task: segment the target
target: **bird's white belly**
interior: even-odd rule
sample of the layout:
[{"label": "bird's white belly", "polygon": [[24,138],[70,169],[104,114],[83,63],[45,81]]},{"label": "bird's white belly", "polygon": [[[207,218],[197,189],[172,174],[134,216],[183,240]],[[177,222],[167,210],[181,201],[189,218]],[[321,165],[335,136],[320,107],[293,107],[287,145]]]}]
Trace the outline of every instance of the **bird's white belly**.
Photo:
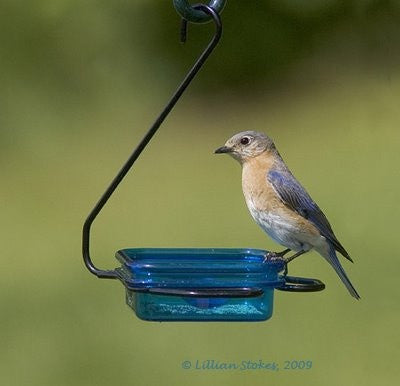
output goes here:
[{"label": "bird's white belly", "polygon": [[292,217],[286,216],[280,211],[261,211],[256,208],[252,200],[246,200],[250,213],[259,226],[276,242],[294,251],[298,251],[303,250],[308,251],[321,242],[321,236],[312,235],[302,230]]}]

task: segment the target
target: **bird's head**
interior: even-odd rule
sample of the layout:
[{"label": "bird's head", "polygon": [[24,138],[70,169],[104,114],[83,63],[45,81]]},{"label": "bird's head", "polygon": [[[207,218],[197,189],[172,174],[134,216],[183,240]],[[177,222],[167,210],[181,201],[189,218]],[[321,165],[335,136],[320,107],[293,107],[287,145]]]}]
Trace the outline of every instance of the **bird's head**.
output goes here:
[{"label": "bird's head", "polygon": [[263,153],[267,151],[276,151],[275,146],[272,140],[267,136],[265,134],[253,131],[245,131],[237,134],[233,136],[226,141],[225,145],[215,150],[215,153],[218,154],[226,153],[230,155],[241,163],[258,156]]}]

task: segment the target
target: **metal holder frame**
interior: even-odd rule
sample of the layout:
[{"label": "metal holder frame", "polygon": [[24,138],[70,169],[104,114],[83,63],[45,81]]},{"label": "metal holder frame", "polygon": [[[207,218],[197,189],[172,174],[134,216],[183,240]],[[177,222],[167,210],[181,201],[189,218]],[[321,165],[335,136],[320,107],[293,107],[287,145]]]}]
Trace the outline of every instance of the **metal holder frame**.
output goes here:
[{"label": "metal holder frame", "polygon": [[[202,23],[212,20],[215,25],[215,32],[211,40],[194,64],[156,120],[144,136],[89,214],[83,226],[82,237],[82,251],[84,263],[90,273],[102,279],[119,279],[127,289],[140,292],[147,292],[160,295],[167,295],[201,297],[254,297],[262,295],[263,288],[215,288],[203,289],[189,288],[185,289],[169,288],[162,288],[142,289],[130,287],[117,270],[103,270],[96,267],[93,262],[90,255],[90,233],[92,224],[104,206],[152,138],[194,78],[217,45],[222,35],[222,24],[219,14],[227,0],[211,0],[208,5],[202,4],[190,5],[187,0],[174,0],[174,4],[178,12],[183,18],[182,41],[186,40],[186,22]],[[319,291],[325,288],[324,284],[316,279],[311,279],[292,277],[287,276],[285,284],[275,289],[294,292]]]}]

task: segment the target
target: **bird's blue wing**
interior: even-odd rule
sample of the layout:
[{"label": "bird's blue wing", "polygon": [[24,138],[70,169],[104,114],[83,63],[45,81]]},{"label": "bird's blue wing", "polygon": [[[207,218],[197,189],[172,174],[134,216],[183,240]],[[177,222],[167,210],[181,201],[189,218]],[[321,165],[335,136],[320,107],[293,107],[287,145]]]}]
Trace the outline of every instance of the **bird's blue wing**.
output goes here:
[{"label": "bird's blue wing", "polygon": [[337,239],[325,215],[302,186],[287,169],[283,170],[271,169],[267,174],[267,178],[282,201],[288,207],[313,223],[318,229],[322,235],[332,243],[336,250],[340,252],[345,257],[351,261],[352,260],[347,252]]}]

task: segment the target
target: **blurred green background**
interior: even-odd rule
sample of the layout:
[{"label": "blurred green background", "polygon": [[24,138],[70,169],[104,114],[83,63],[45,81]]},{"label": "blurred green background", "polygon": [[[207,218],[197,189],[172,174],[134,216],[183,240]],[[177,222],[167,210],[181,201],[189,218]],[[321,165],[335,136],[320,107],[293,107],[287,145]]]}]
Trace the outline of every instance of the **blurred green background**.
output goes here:
[{"label": "blurred green background", "polygon": [[[38,0],[25,1],[3,0],[0,4],[0,130],[2,277],[0,284],[0,385],[15,386],[143,384],[190,385],[339,385],[394,385],[399,378],[399,324],[398,251],[394,242],[398,236],[400,136],[400,5],[399,1],[297,0],[229,1],[222,15],[225,29],[222,42],[93,226],[92,253],[97,266],[114,268],[114,251],[126,247],[251,247],[280,250],[251,220],[242,198],[239,166],[231,158],[214,156],[212,152],[234,133],[250,128],[271,134],[289,166],[324,210],[356,264],[342,263],[362,298],[359,302],[351,298],[332,269],[314,252],[291,263],[290,273],[323,279],[328,289],[314,294],[276,293],[274,316],[266,323],[156,323],[139,321],[124,303],[124,290],[118,282],[97,280],[86,271],[81,260],[81,227],[87,213],[157,115],[211,34],[213,25],[190,26],[188,41],[183,47],[179,42],[179,19],[170,1]],[[201,371],[181,369],[182,361],[199,359],[223,362],[313,360],[313,369],[306,371]]]}]

